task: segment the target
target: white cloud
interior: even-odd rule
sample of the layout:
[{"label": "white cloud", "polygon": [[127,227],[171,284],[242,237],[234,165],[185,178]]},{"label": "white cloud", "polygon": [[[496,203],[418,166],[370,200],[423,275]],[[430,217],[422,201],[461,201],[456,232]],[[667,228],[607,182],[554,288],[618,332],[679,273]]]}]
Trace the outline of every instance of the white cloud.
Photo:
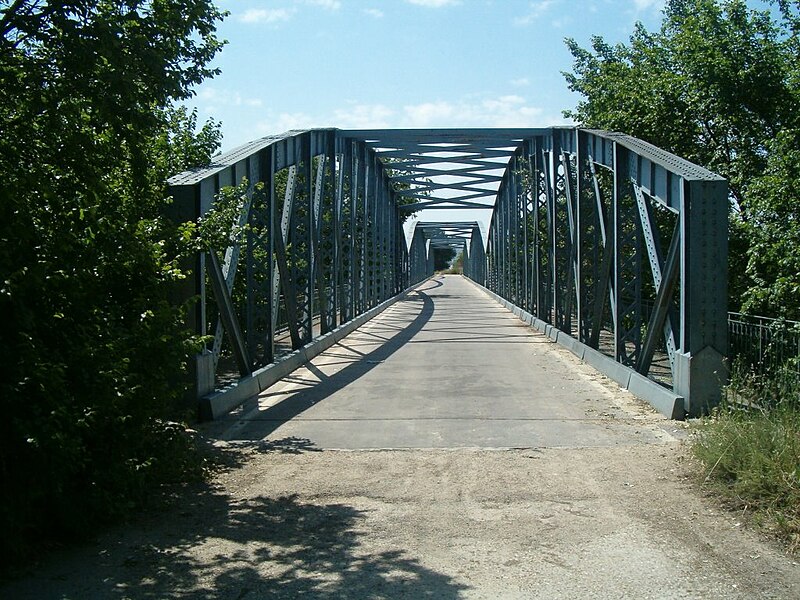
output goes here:
[{"label": "white cloud", "polygon": [[[323,116],[315,116],[304,112],[260,113],[261,120],[248,132],[251,138],[254,133],[259,136],[281,133],[288,130],[335,126],[344,129],[432,128],[462,127],[466,128],[517,127],[544,127],[568,123],[560,116],[545,114],[543,109],[531,103],[521,95],[512,94],[500,96],[482,98],[466,97],[458,101],[431,100],[397,107],[382,104],[350,103]],[[235,94],[226,97],[222,92],[215,92],[216,100],[223,99],[231,103],[247,101]]]},{"label": "white cloud", "polygon": [[404,106],[402,117],[396,126],[405,127],[435,128],[442,127],[535,127],[552,125],[564,122],[560,117],[554,118],[545,115],[542,109],[528,103],[523,97],[516,95],[508,95],[480,100],[467,99],[456,102],[439,101],[422,103]]},{"label": "white cloud", "polygon": [[383,18],[384,16],[384,12],[378,9],[374,8],[366,8],[362,10],[366,14],[374,18]]},{"label": "white cloud", "polygon": [[261,136],[268,135],[276,135],[294,129],[305,129],[324,126],[311,116],[305,113],[299,112],[294,113],[281,113],[262,120],[257,122],[255,126],[255,130],[256,134]]},{"label": "white cloud", "polygon": [[306,0],[309,4],[321,7],[328,10],[337,10],[341,8],[341,4],[340,0]]},{"label": "white cloud", "polygon": [[637,10],[641,11],[645,11],[651,9],[662,9],[664,5],[664,0],[634,0],[634,4]]},{"label": "white cloud", "polygon": [[295,9],[279,8],[275,9],[249,9],[242,14],[239,18],[240,22],[255,24],[280,22],[281,21],[287,21],[294,15]]},{"label": "white cloud", "polygon": [[[256,8],[249,9],[243,12],[237,19],[241,22],[251,24],[265,24],[283,22],[290,20],[299,9],[295,6],[290,8],[274,8],[270,9]],[[342,5],[341,0],[302,0],[302,4],[308,6],[318,7],[325,10],[334,11],[339,10]]]},{"label": "white cloud", "polygon": [[405,0],[409,3],[430,8],[439,8],[452,5],[456,5],[460,3],[460,0]]},{"label": "white cloud", "polygon": [[511,85],[515,87],[524,87],[530,85],[530,80],[527,78],[524,77],[520,78],[514,79],[510,81]]},{"label": "white cloud", "polygon": [[527,13],[514,19],[514,23],[517,25],[528,25],[537,20],[549,10],[551,6],[555,4],[557,0],[536,0],[538,1],[531,2]]},{"label": "white cloud", "polygon": [[382,104],[351,104],[335,111],[329,120],[337,127],[349,129],[413,128],[480,127],[541,127],[564,124],[564,117],[545,114],[542,109],[530,103],[520,95],[506,95],[495,97],[479,99],[468,97],[456,102],[434,100],[405,105],[401,108],[395,108]]},{"label": "white cloud", "polygon": [[438,101],[404,106],[406,125],[412,127],[435,127],[437,123],[452,122],[454,113],[456,109],[455,105],[445,101]]},{"label": "white cloud", "polygon": [[392,118],[395,114],[395,111],[384,105],[380,104],[371,105],[367,104],[354,104],[344,109],[339,109],[334,112],[334,121],[337,127],[353,129],[367,129],[390,128],[395,126]]},{"label": "white cloud", "polygon": [[263,106],[263,101],[259,98],[249,97],[243,96],[239,91],[223,90],[212,87],[204,87],[198,94],[198,100],[202,101],[204,105],[204,109],[209,113],[215,113],[218,106],[235,106],[256,108]]}]

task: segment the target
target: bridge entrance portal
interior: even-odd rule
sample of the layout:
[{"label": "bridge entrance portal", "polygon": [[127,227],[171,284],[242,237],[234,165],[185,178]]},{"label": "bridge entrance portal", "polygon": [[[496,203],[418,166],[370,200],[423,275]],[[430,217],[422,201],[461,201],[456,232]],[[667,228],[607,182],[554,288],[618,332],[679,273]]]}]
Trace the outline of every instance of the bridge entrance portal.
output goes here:
[{"label": "bridge entrance portal", "polygon": [[209,417],[252,395],[377,312],[409,288],[433,275],[433,250],[445,246],[463,253],[464,275],[544,333],[673,418],[698,414],[719,401],[727,343],[727,183],[717,175],[646,143],[622,134],[567,127],[528,129],[362,130],[315,129],[262,138],[218,157],[211,166],[171,178],[175,219],[202,219],[214,207],[221,189],[246,183],[237,193],[224,195],[236,208],[225,246],[199,254],[183,294],[198,298],[190,315],[194,328],[214,340],[197,356],[193,371],[196,396]]}]

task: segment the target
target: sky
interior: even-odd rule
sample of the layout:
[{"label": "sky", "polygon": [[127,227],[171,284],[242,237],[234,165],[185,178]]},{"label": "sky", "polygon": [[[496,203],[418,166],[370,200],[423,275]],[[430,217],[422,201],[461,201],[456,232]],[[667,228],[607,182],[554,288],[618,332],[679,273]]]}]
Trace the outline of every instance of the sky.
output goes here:
[{"label": "sky", "polygon": [[[197,87],[195,97],[187,104],[197,108],[201,123],[210,117],[222,123],[223,152],[262,136],[311,127],[364,128],[543,127],[566,123],[561,111],[575,107],[578,97],[569,91],[561,71],[571,71],[572,60],[563,40],[571,36],[583,47],[589,47],[591,35],[602,35],[609,44],[628,40],[637,20],[653,31],[661,25],[662,0],[219,0],[217,5],[231,13],[218,28],[219,37],[229,41],[214,63],[222,73]],[[486,229],[491,211],[439,211],[417,213],[421,220],[478,220]]]},{"label": "sky", "polygon": [[211,117],[222,122],[224,151],[263,136],[306,127],[370,128],[505,127],[539,127],[565,123],[560,111],[574,107],[578,98],[568,90],[562,72],[571,70],[572,59],[563,41],[569,36],[588,48],[592,34],[602,35],[608,42],[627,41],[636,20],[655,30],[660,23],[663,0],[220,0],[216,4],[231,13],[219,27],[219,36],[229,42],[214,63],[223,72],[199,86],[190,105],[197,107],[201,121]]}]

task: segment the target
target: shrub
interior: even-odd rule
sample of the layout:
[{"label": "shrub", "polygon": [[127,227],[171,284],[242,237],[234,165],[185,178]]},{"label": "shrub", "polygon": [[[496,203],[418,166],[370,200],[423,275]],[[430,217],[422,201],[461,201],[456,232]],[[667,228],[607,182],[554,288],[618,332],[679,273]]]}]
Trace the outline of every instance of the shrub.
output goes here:
[{"label": "shrub", "polygon": [[[752,378],[735,369],[726,400],[710,417],[701,420],[695,429],[693,451],[703,466],[703,483],[710,486],[743,510],[751,511],[759,521],[772,528],[789,542],[791,551],[800,551],[800,404],[797,400],[800,390],[796,374],[788,372],[766,387],[760,385]],[[780,397],[774,394],[779,389]]]},{"label": "shrub", "polygon": [[160,218],[166,202],[165,181],[171,170],[210,158],[220,139],[214,124],[195,132],[195,115],[172,108],[174,101],[190,96],[190,87],[214,72],[205,66],[221,46],[214,36],[215,22],[222,16],[208,0],[167,0],[144,2],[66,0],[59,2],[20,1],[5,4],[0,11],[0,169],[4,186],[0,186],[0,386],[0,548],[3,558],[23,558],[31,543],[43,537],[61,539],[90,531],[94,525],[125,515],[152,496],[162,484],[195,477],[203,467],[183,426],[174,423],[186,418],[180,383],[186,359],[197,343],[184,326],[184,309],[172,301],[174,283],[181,278],[179,254],[184,244],[181,228]]}]

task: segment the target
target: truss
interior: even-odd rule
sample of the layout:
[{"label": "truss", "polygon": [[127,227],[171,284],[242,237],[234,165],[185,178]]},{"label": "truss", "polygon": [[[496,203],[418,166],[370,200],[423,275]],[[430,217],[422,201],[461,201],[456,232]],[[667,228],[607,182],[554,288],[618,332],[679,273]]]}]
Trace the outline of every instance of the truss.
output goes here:
[{"label": "truss", "polygon": [[[587,347],[607,354],[616,364],[684,397],[686,411],[695,415],[718,399],[726,347],[727,186],[718,176],[627,135],[572,128],[537,129],[389,130],[307,130],[258,139],[217,158],[211,166],[171,178],[172,216],[179,220],[201,220],[212,208],[221,189],[247,181],[228,246],[199,254],[182,293],[195,298],[190,315],[192,326],[210,340],[195,362],[194,393],[198,398],[233,387],[275,365],[281,356],[303,348],[433,274],[433,249],[446,246],[464,254],[464,274],[535,318]],[[402,222],[415,211],[475,210],[476,219],[444,220],[418,222],[406,241]]]}]

